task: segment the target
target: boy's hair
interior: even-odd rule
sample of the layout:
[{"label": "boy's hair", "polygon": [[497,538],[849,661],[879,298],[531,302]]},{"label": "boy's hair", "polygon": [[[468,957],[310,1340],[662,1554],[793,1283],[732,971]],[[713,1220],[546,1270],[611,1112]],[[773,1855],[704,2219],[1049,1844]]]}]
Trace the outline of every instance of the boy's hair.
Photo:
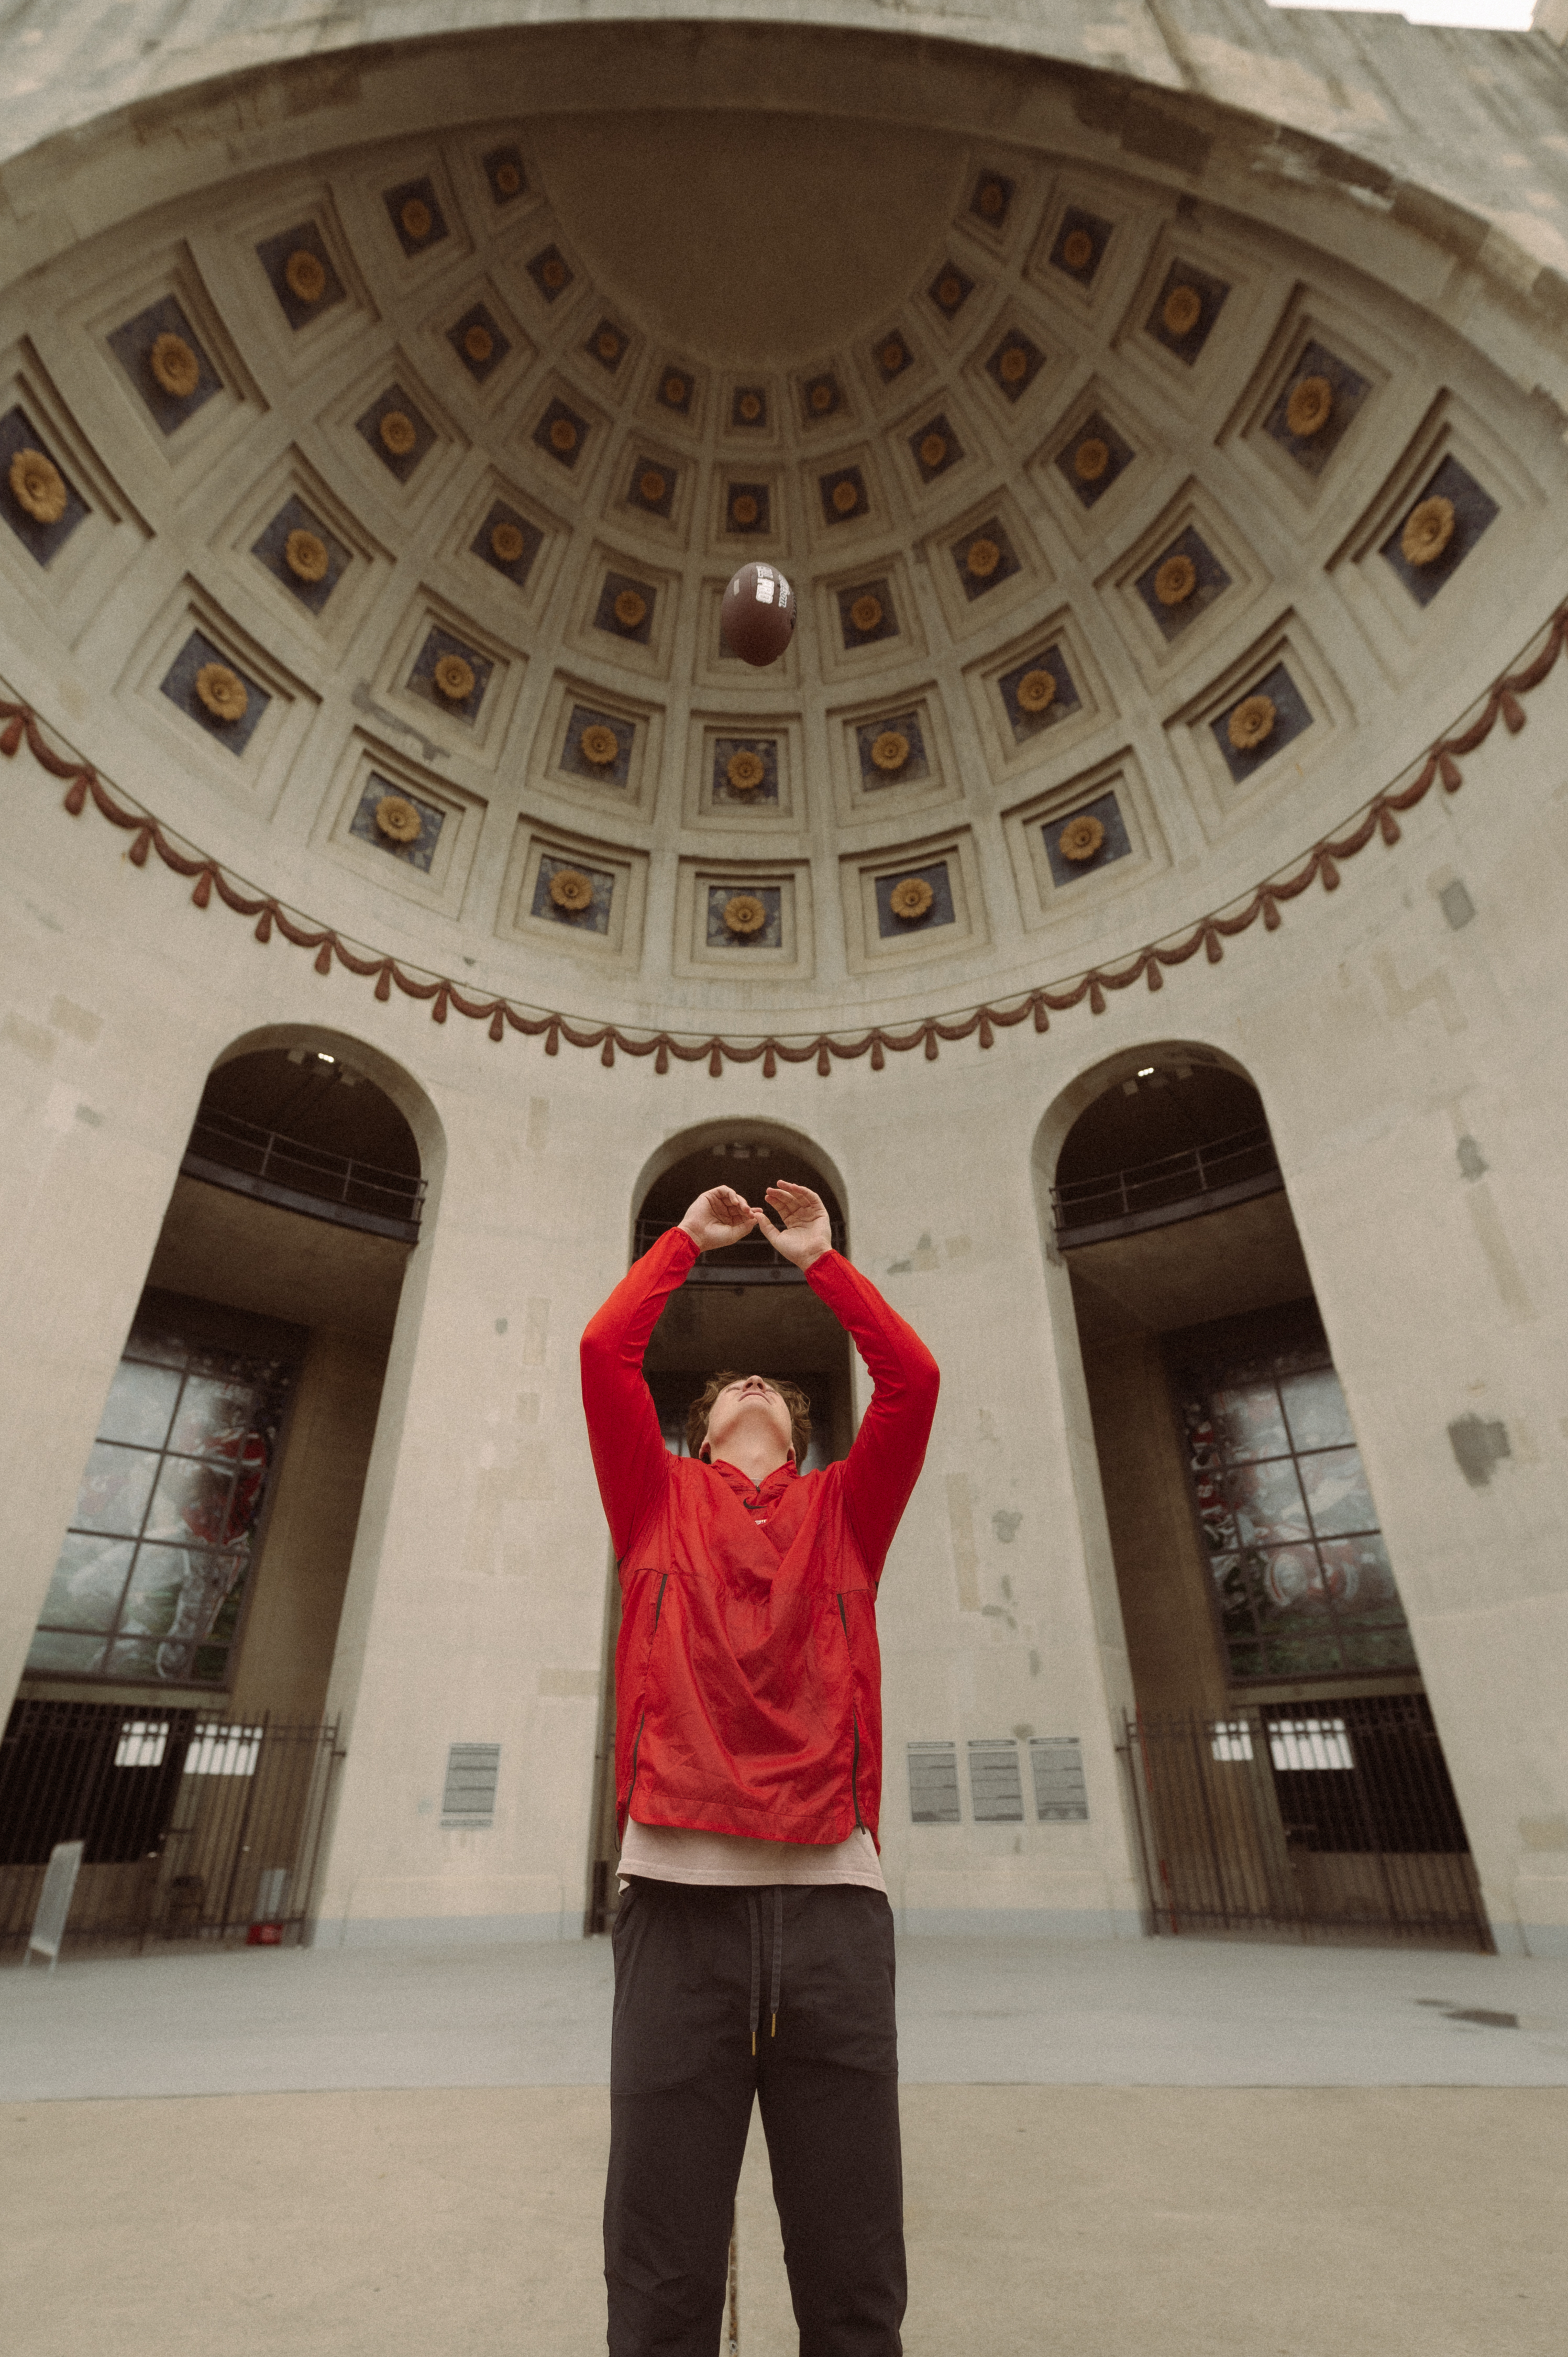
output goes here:
[{"label": "boy's hair", "polygon": [[[699,1457],[706,1440],[709,1411],[722,1391],[735,1382],[746,1380],[744,1373],[727,1369],[710,1377],[700,1397],[691,1402],[686,1419],[686,1436],[689,1451],[693,1458]],[[784,1378],[765,1378],[783,1398],[790,1415],[792,1445],[798,1468],[803,1465],[811,1437],[810,1396],[799,1386]]]}]

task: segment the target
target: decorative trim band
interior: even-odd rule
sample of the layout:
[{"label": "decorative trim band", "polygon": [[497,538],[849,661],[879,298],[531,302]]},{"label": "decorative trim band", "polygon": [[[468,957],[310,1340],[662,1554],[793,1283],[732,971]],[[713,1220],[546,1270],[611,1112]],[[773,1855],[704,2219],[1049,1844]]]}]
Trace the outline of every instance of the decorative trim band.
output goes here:
[{"label": "decorative trim band", "polygon": [[725,1065],[761,1062],[763,1077],[775,1078],[779,1065],[814,1062],[821,1076],[830,1075],[833,1060],[869,1057],[872,1070],[883,1070],[886,1056],[922,1048],[927,1060],[937,1060],[940,1044],[976,1037],[983,1050],[993,1047],[994,1032],[1032,1019],[1036,1033],[1048,1030],[1050,1016],[1088,1003],[1093,1015],[1106,1011],[1106,992],[1124,990],[1142,977],[1152,992],[1164,987],[1164,969],[1183,964],[1202,949],[1209,964],[1221,963],[1224,941],[1248,931],[1260,918],[1270,932],[1282,924],[1281,907],[1319,881],[1326,893],[1338,888],[1341,863],[1358,855],[1377,835],[1391,848],[1402,839],[1396,814],[1416,807],[1438,781],[1451,794],[1464,782],[1458,762],[1483,745],[1500,718],[1510,736],[1523,729],[1527,716],[1520,699],[1541,684],[1568,646],[1568,603],[1550,619],[1537,651],[1477,698],[1474,718],[1455,734],[1438,740],[1401,775],[1415,772],[1403,789],[1384,788],[1286,869],[1276,870],[1246,897],[1200,917],[1187,930],[996,1006],[986,1003],[890,1032],[876,1026],[851,1039],[824,1031],[806,1040],[797,1035],[683,1039],[662,1030],[646,1036],[504,998],[471,999],[456,981],[349,942],[337,931],[292,909],[166,831],[156,818],[129,798],[116,800],[92,767],[52,751],[30,706],[0,700],[0,754],[12,759],[24,742],[41,769],[68,783],[62,806],[80,817],[90,799],[105,821],[134,834],[128,860],[142,868],[152,852],[175,874],[194,879],[191,900],[204,909],[215,892],[226,908],[256,920],[253,937],[264,945],[275,931],[294,946],[315,951],[316,971],[326,976],[337,963],[360,978],[374,977],[374,996],[384,1003],[393,990],[431,1005],[432,1020],[445,1024],[450,1010],[488,1025],[489,1039],[499,1044],[509,1029],[544,1039],[545,1053],[555,1056],[563,1040],[576,1049],[599,1048],[602,1064],[613,1067],[618,1050],[635,1059],[652,1055],[656,1072],[667,1073],[671,1060],[707,1063],[712,1077],[722,1077]]}]

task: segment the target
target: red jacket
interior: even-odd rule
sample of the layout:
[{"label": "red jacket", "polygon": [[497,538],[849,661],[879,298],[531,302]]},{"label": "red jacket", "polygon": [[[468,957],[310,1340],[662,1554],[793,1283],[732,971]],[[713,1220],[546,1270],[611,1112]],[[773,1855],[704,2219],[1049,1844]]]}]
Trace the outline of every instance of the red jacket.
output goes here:
[{"label": "red jacket", "polygon": [[875,1380],[875,1394],[847,1459],[802,1477],[789,1461],[755,1489],[737,1468],[670,1455],[641,1370],[644,1350],[667,1300],[698,1257],[689,1236],[675,1228],[638,1261],[586,1329],[582,1344],[584,1399],[598,1482],[618,1559],[623,1602],[617,1667],[617,1820],[622,1830],[634,1801],[638,1822],[784,1841],[835,1844],[862,1824],[876,1835],[881,1779],[880,1668],[874,1603],[884,1560],[922,1462],[939,1390],[939,1369],[920,1340],[854,1268],[831,1250],[807,1271],[807,1281],[851,1334]]}]

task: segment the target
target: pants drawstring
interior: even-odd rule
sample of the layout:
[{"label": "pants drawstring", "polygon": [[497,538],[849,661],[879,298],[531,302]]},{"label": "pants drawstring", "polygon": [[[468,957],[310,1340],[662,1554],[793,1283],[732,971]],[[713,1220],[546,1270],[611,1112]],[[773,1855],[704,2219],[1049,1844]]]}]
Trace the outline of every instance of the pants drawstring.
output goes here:
[{"label": "pants drawstring", "polygon": [[[752,2054],[756,2054],[759,2021],[761,1976],[761,1918],[757,1892],[747,1890],[746,1897],[750,1935],[751,1966],[749,2025]],[[780,2006],[784,1902],[782,1886],[775,1886],[772,1892],[774,1901],[770,2000],[770,2037],[776,2036],[778,2013]]]}]

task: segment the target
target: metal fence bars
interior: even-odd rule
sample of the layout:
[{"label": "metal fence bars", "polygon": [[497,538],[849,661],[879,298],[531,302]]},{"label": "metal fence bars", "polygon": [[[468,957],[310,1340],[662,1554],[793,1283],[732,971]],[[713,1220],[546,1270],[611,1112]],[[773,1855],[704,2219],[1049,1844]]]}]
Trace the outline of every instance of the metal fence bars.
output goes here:
[{"label": "metal fence bars", "polygon": [[338,1723],[236,1722],[190,1709],[31,1699],[16,1704],[0,1741],[0,1946],[18,1946],[27,1940],[54,1846],[80,1838],[85,1846],[64,1944],[156,1939],[240,1940],[297,1941],[309,1913],[338,1745]]},{"label": "metal fence bars", "polygon": [[1466,1835],[1424,1695],[1230,1706],[1223,1717],[1191,1713],[1127,1715],[1122,1752],[1129,1770],[1154,1932],[1286,1932],[1309,1939],[1315,1932],[1492,1949]]},{"label": "metal fence bars", "polygon": [[409,1243],[417,1241],[425,1191],[424,1178],[338,1155],[222,1113],[203,1111],[195,1121],[181,1165],[184,1173],[289,1208]]},{"label": "metal fence bars", "polygon": [[1085,1244],[1227,1207],[1284,1185],[1267,1125],[1257,1126],[1132,1168],[1060,1184],[1051,1189],[1057,1243],[1065,1246]]},{"label": "metal fence bars", "polygon": [[[687,1282],[729,1286],[803,1282],[803,1273],[782,1257],[760,1232],[755,1232],[737,1243],[703,1254],[689,1273]],[[639,1257],[678,1222],[651,1216],[640,1216],[634,1225],[634,1257]],[[847,1243],[843,1222],[832,1217],[830,1222],[833,1247],[843,1253]]]}]

